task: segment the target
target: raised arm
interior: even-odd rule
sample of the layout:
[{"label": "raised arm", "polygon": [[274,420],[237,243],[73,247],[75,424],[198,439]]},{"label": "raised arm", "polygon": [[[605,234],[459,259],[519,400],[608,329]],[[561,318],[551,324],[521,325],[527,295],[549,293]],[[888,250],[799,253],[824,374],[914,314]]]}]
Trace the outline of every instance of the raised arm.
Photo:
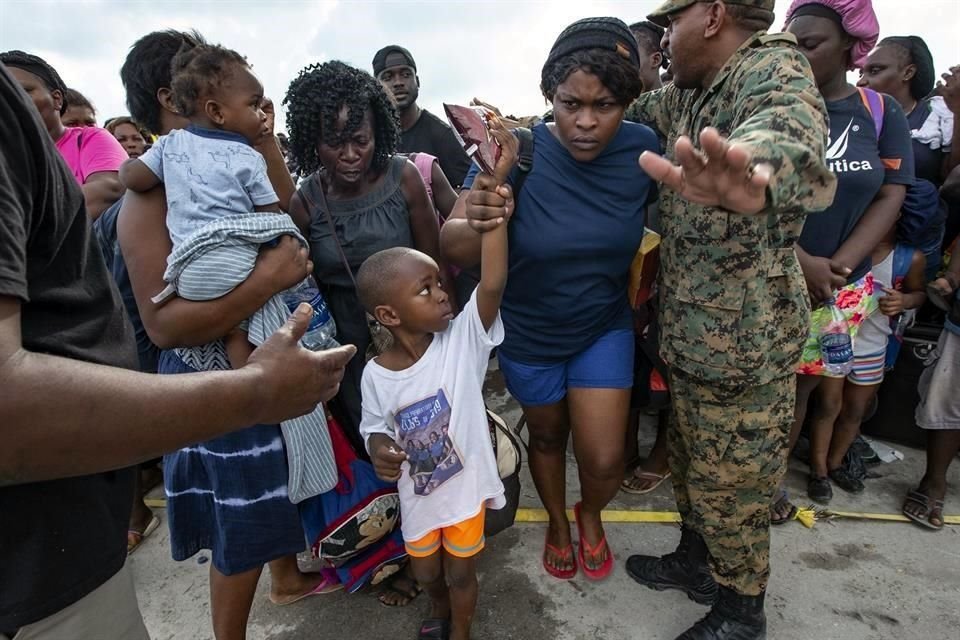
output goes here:
[{"label": "raised arm", "polygon": [[[446,221],[440,231],[440,244],[442,253],[448,262],[461,268],[470,268],[475,266],[480,262],[481,246],[481,233],[475,230],[467,214],[470,199],[475,198],[473,188],[462,190],[455,203],[450,216]],[[502,216],[503,208],[502,203],[496,213],[496,217]]]},{"label": "raised arm", "polygon": [[[508,217],[504,216],[493,221],[496,225],[493,229],[483,234],[481,242],[481,276],[476,295],[479,316],[484,327],[488,331],[493,325],[498,315],[508,275]],[[506,183],[507,177],[519,159],[519,146],[517,138],[506,130],[502,121],[496,120],[490,124],[491,132],[501,147],[501,153],[492,177],[496,190],[509,204],[512,209],[514,199],[511,186]]]},{"label": "raised arm", "polygon": [[280,209],[287,213],[290,209],[290,201],[296,190],[295,185],[289,171],[279,142],[274,134],[275,120],[275,108],[272,99],[265,98],[261,108],[267,116],[267,126],[271,134],[266,137],[256,146],[256,150],[262,154],[266,162],[268,170],[268,177],[278,197]]},{"label": "raised arm", "polygon": [[441,249],[444,255],[451,263],[463,268],[475,267],[481,260],[482,234],[498,229],[501,220],[508,221],[514,210],[513,189],[497,189],[497,185],[505,185],[507,178],[519,159],[519,142],[513,134],[507,131],[501,120],[494,120],[491,124],[491,131],[501,144],[501,156],[495,169],[496,177],[479,173],[476,164],[469,172],[467,182],[473,177],[472,185],[461,192],[455,203],[451,214],[441,229]]},{"label": "raised arm", "polygon": [[293,238],[284,236],[274,248],[262,248],[255,269],[247,279],[227,295],[210,301],[189,301],[175,296],[159,306],[150,299],[166,286],[163,276],[171,246],[165,223],[166,205],[163,190],[158,188],[144,194],[127,192],[118,220],[118,239],[144,326],[151,340],[160,348],[199,346],[222,337],[261,307],[273,295],[296,284],[313,271],[305,249]]},{"label": "raised arm", "polygon": [[767,60],[755,63],[747,76],[739,80],[743,88],[738,97],[738,110],[748,115],[726,140],[712,128],[705,129],[700,138],[702,153],[696,151],[688,138],[681,136],[674,147],[679,166],[646,151],[641,158],[641,164],[648,173],[691,201],[706,205],[719,206],[738,213],[749,214],[772,211],[780,215],[796,216],[827,208],[832,203],[837,181],[823,160],[828,131],[825,105],[815,85],[809,62],[794,49],[776,48],[766,52]]},{"label": "raised arm", "polygon": [[[499,222],[498,228],[482,235],[481,277],[476,292],[478,312],[483,326],[488,331],[494,323],[498,315],[507,279],[508,267],[508,252],[507,221]],[[501,187],[509,192],[510,186]],[[507,196],[512,200],[512,195]]]}]

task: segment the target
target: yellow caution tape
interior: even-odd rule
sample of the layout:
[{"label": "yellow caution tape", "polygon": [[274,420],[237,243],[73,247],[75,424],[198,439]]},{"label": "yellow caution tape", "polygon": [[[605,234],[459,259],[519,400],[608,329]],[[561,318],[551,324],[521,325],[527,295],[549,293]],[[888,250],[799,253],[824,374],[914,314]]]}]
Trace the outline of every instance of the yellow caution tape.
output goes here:
[{"label": "yellow caution tape", "polygon": [[[602,515],[602,521],[609,523],[676,523],[681,521],[678,512],[664,511],[618,510],[603,510]],[[816,514],[817,519],[834,518],[843,518],[900,522],[911,522],[905,516],[898,514],[882,514],[836,511],[832,510]],[[519,508],[516,515],[516,522],[532,523],[549,521],[545,510],[536,508]],[[946,516],[944,520],[946,524],[960,525],[960,516]],[[574,517],[572,510],[568,510],[567,514],[571,521]]]},{"label": "yellow caution tape", "polygon": [[[681,521],[678,512],[629,510],[604,510],[601,514],[602,521],[609,523],[676,523]],[[548,521],[547,513],[544,509],[534,508],[518,508],[515,521],[528,523]],[[567,515],[569,519],[574,520],[574,511],[567,509]]]},{"label": "yellow caution tape", "polygon": [[[614,524],[637,523],[677,523],[681,521],[678,513],[671,511],[613,510],[603,510],[602,515],[602,522]],[[890,514],[868,513],[837,511],[830,510],[816,513],[815,520],[839,518],[897,522],[912,522],[901,514]],[[518,508],[515,521],[519,523],[539,523],[548,521],[547,513],[544,509],[536,508]],[[166,499],[149,498],[144,500],[147,506],[153,508],[166,508]],[[944,520],[947,525],[960,525],[960,516],[945,516]],[[568,519],[574,520],[573,510],[567,510]],[[804,521],[804,525],[808,528],[814,526]]]}]

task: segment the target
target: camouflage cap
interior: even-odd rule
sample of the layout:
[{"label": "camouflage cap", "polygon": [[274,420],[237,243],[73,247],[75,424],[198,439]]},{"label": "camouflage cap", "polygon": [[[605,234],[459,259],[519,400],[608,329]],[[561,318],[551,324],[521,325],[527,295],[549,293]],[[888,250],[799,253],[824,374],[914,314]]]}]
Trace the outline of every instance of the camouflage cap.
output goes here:
[{"label": "camouflage cap", "polygon": [[[668,26],[667,15],[683,10],[692,5],[702,0],[665,0],[658,8],[648,15],[648,19],[652,22],[658,25],[666,28]],[[775,0],[722,0],[727,4],[733,4],[751,6],[770,11],[774,11]]]}]

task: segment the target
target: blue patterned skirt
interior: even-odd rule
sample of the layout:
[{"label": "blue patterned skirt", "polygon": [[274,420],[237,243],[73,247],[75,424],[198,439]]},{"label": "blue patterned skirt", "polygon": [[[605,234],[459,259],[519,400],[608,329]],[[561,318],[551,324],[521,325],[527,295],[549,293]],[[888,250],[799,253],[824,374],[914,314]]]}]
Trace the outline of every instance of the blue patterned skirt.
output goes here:
[{"label": "blue patterned skirt", "polygon": [[[178,450],[164,457],[164,478],[172,555],[174,560],[186,560],[204,548],[211,551],[213,564],[224,576],[251,570],[280,557],[304,551],[307,547],[296,506],[289,501],[287,490],[288,470],[280,428],[276,425],[255,425],[221,437]],[[161,353],[159,368],[161,374],[194,373],[172,350]]]}]

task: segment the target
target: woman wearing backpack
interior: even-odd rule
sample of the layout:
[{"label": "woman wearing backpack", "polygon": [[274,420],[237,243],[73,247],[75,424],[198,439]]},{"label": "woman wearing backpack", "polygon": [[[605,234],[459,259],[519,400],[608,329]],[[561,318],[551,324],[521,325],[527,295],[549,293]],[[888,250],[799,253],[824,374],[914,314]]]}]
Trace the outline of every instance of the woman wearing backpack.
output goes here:
[{"label": "woman wearing backpack", "polygon": [[642,238],[646,205],[655,188],[651,179],[636,163],[641,152],[660,148],[654,133],[645,126],[623,121],[625,108],[641,93],[638,43],[625,24],[615,18],[590,18],[572,24],[559,35],[541,71],[541,90],[554,109],[555,123],[534,125],[531,169],[525,174],[515,168],[508,181],[514,194],[507,200],[507,188],[494,185],[474,167],[464,183],[465,193],[441,232],[441,247],[453,263],[472,267],[479,259],[480,235],[470,225],[498,206],[509,220],[510,252],[509,274],[501,308],[506,338],[497,352],[508,390],[521,403],[530,433],[530,469],[550,519],[542,559],[544,569],[555,578],[570,579],[578,572],[565,502],[566,445],[572,431],[583,499],[574,507],[579,534],[579,565],[588,578],[600,580],[612,571],[613,560],[600,519],[600,512],[617,492],[623,476],[625,436],[633,376],[634,336],[626,291],[630,265]]},{"label": "woman wearing backpack", "polygon": [[[856,333],[866,317],[877,309],[870,255],[896,222],[908,184],[913,184],[913,157],[907,120],[895,99],[850,85],[846,78],[847,70],[861,67],[878,38],[879,26],[870,0],[794,0],[787,13],[787,30],[797,38],[800,51],[808,58],[829,113],[830,131],[827,162],[839,181],[833,205],[823,212],[808,217],[796,249],[815,308],[811,320],[811,331],[798,369],[796,410],[790,445],[794,446],[806,416],[809,397],[817,391],[817,405],[810,424],[810,472],[807,495],[823,505],[832,499],[832,480],[844,489],[856,488],[841,466],[844,455],[857,434],[833,430],[841,409],[845,376],[836,377],[825,370],[818,341],[820,331],[830,319],[831,310],[822,304],[832,298],[846,319],[854,345],[854,374],[867,375],[871,360],[856,357]],[[771,521],[776,524],[789,520],[795,511],[782,490],[771,506]]]}]

